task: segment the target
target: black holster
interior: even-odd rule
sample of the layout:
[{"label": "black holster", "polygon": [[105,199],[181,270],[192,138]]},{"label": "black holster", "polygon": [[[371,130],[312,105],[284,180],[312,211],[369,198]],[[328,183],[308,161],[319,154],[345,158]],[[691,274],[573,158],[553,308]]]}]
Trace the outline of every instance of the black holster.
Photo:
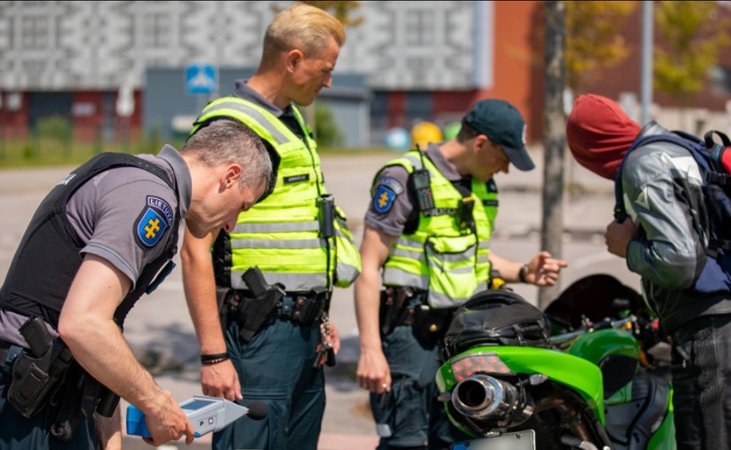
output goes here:
[{"label": "black holster", "polygon": [[59,413],[50,430],[50,435],[67,443],[73,436],[81,416],[89,417],[95,411],[110,418],[118,404],[119,397],[85,372],[75,360],[69,349],[60,338],[53,339],[48,332],[42,319],[35,317],[28,320],[20,329],[30,348],[23,350],[13,362],[12,376],[7,399],[19,413],[27,418],[31,418],[41,409],[49,405],[59,407]]},{"label": "black holster", "polygon": [[47,405],[51,397],[64,381],[68,370],[73,360],[72,354],[60,338],[53,339],[45,326],[44,321],[37,316],[28,320],[20,329],[21,333],[29,344],[30,349],[24,349],[15,359],[11,370],[12,376],[7,396],[8,401],[23,417],[31,418],[41,409]]},{"label": "black holster", "polygon": [[277,288],[269,291],[264,295],[253,297],[250,292],[240,291],[233,291],[228,301],[231,318],[239,323],[240,328],[239,335],[246,343],[256,334],[266,321],[278,316],[305,325],[310,325],[322,317],[323,312],[329,309],[329,295],[328,291],[313,290],[312,292],[300,295],[287,295],[292,301],[286,307],[284,301],[285,294],[283,290]]},{"label": "black holster", "polygon": [[321,318],[324,311],[329,311],[329,307],[330,293],[324,288],[314,289],[306,295],[295,296],[292,314],[291,315],[292,320],[302,324],[309,325]]},{"label": "black holster", "polygon": [[232,318],[238,321],[240,325],[240,337],[246,342],[250,341],[256,333],[270,316],[272,311],[281,300],[284,295],[284,291],[281,285],[271,285],[267,284],[262,273],[258,267],[252,267],[242,275],[242,279],[249,289],[251,296],[242,296],[240,291],[235,291],[229,296],[228,305],[228,311],[232,314]]},{"label": "black holster", "polygon": [[396,287],[388,287],[381,292],[381,297],[379,313],[380,329],[382,336],[390,334],[396,326],[411,324],[411,319],[413,315],[413,308],[411,305],[414,294],[412,290],[408,288]]}]

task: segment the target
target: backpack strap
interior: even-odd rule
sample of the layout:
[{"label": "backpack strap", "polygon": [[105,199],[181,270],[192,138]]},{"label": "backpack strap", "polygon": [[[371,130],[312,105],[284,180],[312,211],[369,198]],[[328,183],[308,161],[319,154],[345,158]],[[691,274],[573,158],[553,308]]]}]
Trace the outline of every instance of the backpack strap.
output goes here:
[{"label": "backpack strap", "polygon": [[[722,136],[723,145],[718,145],[710,139],[712,146],[708,146],[710,132],[706,135],[705,140],[681,131],[673,131],[673,134],[668,134],[647,136],[636,140],[625,154],[618,170],[615,180],[615,204],[614,217],[621,224],[627,217],[623,199],[623,190],[621,180],[621,174],[627,157],[632,150],[641,146],[657,142],[669,142],[687,149],[698,165],[704,179],[704,196],[711,195],[712,199],[706,199],[704,204],[697,204],[693,207],[698,211],[702,208],[708,208],[708,201],[712,204],[721,203],[714,208],[716,216],[723,215],[719,210],[730,207],[728,194],[720,194],[705,187],[714,184],[720,192],[727,192],[727,186],[731,185],[731,177],[723,165],[722,154],[726,149],[725,144],[729,141]],[[708,218],[694,217],[695,226],[699,229],[705,229],[709,232],[707,253],[713,258],[717,257],[716,250],[722,250],[726,252],[731,251],[731,240],[722,238],[717,234],[705,227],[710,227]]]},{"label": "backpack strap", "polygon": [[[614,217],[617,222],[622,223],[628,217],[624,206],[622,181],[621,177],[624,166],[629,155],[633,150],[639,147],[657,142],[669,142],[680,146],[686,149],[691,153],[695,160],[699,162],[699,150],[703,145],[703,141],[692,135],[681,131],[673,131],[672,134],[663,134],[641,137],[635,140],[623,157],[619,167],[615,176],[615,198]],[[706,172],[712,172],[707,169]],[[708,169],[708,167],[703,168]]]}]

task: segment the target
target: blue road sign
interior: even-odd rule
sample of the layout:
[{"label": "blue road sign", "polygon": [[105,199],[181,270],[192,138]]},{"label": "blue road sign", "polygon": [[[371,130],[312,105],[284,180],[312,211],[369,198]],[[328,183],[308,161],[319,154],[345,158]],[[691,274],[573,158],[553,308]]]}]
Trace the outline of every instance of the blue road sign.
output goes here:
[{"label": "blue road sign", "polygon": [[186,67],[186,73],[185,86],[187,94],[211,94],[217,91],[218,86],[217,75],[217,70],[214,65],[206,64],[194,64]]}]

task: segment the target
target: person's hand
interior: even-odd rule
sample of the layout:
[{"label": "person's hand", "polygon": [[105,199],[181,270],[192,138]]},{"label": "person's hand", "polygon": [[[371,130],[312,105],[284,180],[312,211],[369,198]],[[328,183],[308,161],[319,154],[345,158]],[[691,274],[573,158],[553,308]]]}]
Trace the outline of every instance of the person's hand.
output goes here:
[{"label": "person's hand", "polygon": [[205,395],[224,398],[230,401],[241,400],[243,399],[238,375],[230,359],[217,364],[207,365],[202,365],[200,370],[202,393]]},{"label": "person's hand", "polygon": [[[338,328],[331,321],[329,325],[330,329],[330,332],[327,339],[336,355],[338,353],[341,346],[341,342]],[[320,325],[323,326],[325,325]]]},{"label": "person's hand", "polygon": [[156,447],[171,441],[175,441],[186,435],[186,444],[190,445],[193,441],[195,437],[195,430],[187,417],[169,391],[163,391],[159,405],[151,411],[145,411],[145,419],[147,427],[152,438],[142,438],[147,443]]},{"label": "person's hand", "polygon": [[390,391],[392,381],[389,367],[385,356],[381,350],[375,351],[361,352],[357,368],[357,377],[359,386],[371,392],[379,394]]},{"label": "person's hand", "polygon": [[538,286],[551,286],[555,285],[558,279],[560,270],[568,266],[566,261],[553,258],[549,252],[545,251],[541,251],[531,259],[528,265],[528,269],[525,275],[526,282]]},{"label": "person's hand", "polygon": [[636,237],[638,233],[638,230],[636,225],[631,218],[627,217],[621,224],[615,220],[608,225],[605,234],[605,242],[608,252],[622,258],[626,258],[627,247],[630,241]]}]

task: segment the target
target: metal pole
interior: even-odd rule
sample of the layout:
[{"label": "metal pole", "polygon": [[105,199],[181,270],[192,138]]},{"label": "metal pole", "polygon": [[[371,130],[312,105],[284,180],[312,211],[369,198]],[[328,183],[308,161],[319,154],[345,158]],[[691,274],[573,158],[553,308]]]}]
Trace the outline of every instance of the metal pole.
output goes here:
[{"label": "metal pole", "polygon": [[651,120],[649,111],[652,103],[653,67],[653,54],[652,50],[653,44],[653,1],[643,1],[642,32],[642,43],[641,80],[641,116],[640,124],[643,126]]}]

